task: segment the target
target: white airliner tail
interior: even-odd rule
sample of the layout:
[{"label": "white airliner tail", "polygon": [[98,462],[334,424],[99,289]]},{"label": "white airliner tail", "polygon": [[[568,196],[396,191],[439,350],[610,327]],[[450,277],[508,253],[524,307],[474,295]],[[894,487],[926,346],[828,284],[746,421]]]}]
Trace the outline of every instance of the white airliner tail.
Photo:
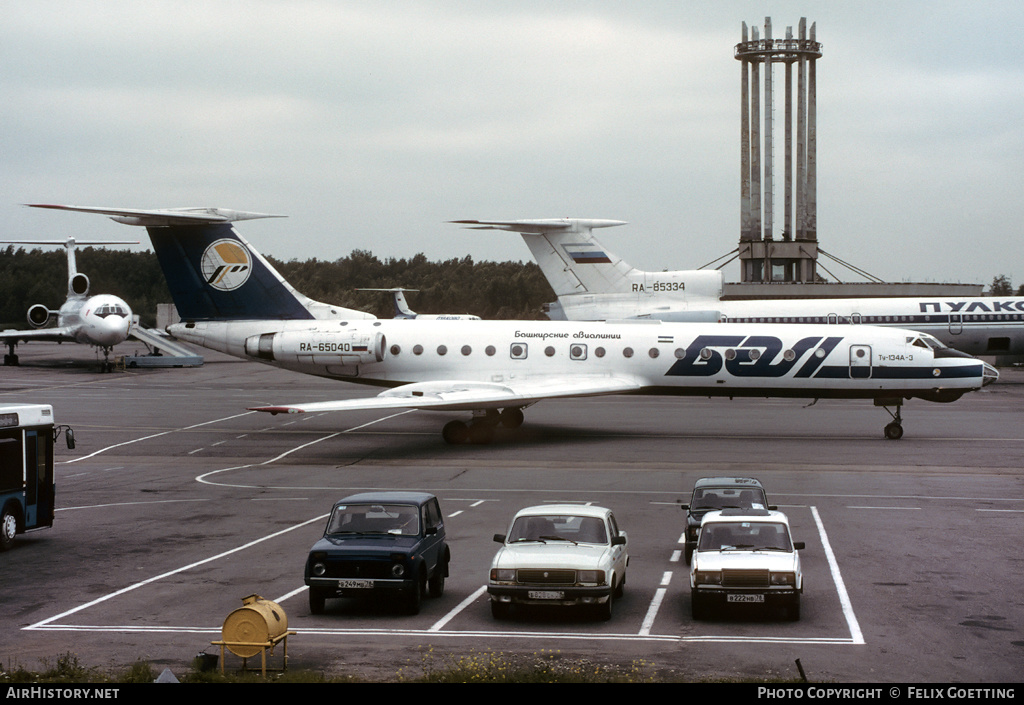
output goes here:
[{"label": "white airliner tail", "polygon": [[76,260],[76,248],[81,246],[131,244],[140,244],[136,241],[90,240],[77,240],[73,237],[69,237],[64,240],[1,240],[0,244],[10,244],[48,246],[64,246],[67,253],[67,272],[68,298],[81,297],[88,295],[89,287],[89,280],[87,276],[78,272]]},{"label": "white airliner tail", "polygon": [[[593,228],[623,225],[622,220],[562,219],[499,221],[460,220],[452,222],[476,229],[496,229],[520,233],[558,298],[557,304],[549,304],[545,310],[551,319],[600,320],[651,318],[669,321],[718,320],[717,303],[723,292],[722,272],[715,270],[687,270],[650,272],[639,270],[610,251],[593,236]],[[655,300],[661,302],[653,311],[651,302]]]},{"label": "white airliner tail", "polygon": [[486,229],[503,230],[520,233],[557,296],[591,293],[629,293],[632,285],[630,276],[636,269],[596,241],[592,234],[592,229],[624,225],[622,221],[565,218],[551,219],[498,221],[460,220],[451,222],[469,226],[473,229]]}]

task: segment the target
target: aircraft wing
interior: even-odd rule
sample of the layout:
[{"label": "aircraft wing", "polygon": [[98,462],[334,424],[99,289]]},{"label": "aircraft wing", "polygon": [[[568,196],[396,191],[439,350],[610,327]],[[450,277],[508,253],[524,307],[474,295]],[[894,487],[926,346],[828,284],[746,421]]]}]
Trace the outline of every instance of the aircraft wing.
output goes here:
[{"label": "aircraft wing", "polygon": [[450,380],[434,381],[408,384],[387,390],[376,397],[278,406],[255,407],[250,409],[274,414],[377,409],[468,410],[526,406],[545,399],[608,395],[637,391],[642,387],[637,380],[627,376],[596,376],[530,378],[502,383]]},{"label": "aircraft wing", "polygon": [[76,342],[74,332],[66,327],[56,327],[28,330],[16,330],[10,329],[0,331],[0,344],[6,345],[12,343],[35,341],[66,342]]}]

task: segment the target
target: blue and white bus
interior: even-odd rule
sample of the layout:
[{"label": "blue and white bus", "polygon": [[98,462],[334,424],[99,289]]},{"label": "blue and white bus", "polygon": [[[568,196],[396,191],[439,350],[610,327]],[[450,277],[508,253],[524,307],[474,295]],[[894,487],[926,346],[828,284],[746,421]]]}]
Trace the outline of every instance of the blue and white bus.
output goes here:
[{"label": "blue and white bus", "polygon": [[52,406],[43,404],[17,404],[13,405],[0,405],[0,550],[8,550],[18,533],[52,527],[55,508],[54,441],[61,429],[66,429],[66,438],[69,449],[74,447],[73,433],[70,428],[54,425]]}]

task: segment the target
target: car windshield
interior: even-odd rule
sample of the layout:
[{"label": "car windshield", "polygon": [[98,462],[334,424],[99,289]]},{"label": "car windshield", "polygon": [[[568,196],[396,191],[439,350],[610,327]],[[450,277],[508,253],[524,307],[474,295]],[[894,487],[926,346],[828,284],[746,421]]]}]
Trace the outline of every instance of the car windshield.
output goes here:
[{"label": "car windshield", "polygon": [[702,526],[697,547],[697,551],[713,551],[737,549],[793,551],[787,525],[776,522],[737,522],[723,523],[715,522]]},{"label": "car windshield", "polygon": [[691,509],[701,511],[711,509],[735,508],[752,509],[750,508],[765,509],[767,504],[763,490],[759,488],[699,488],[694,491],[694,495],[691,502]]},{"label": "car windshield", "polygon": [[563,515],[536,515],[518,517],[514,522],[508,537],[508,542],[561,540],[585,543],[608,544],[608,537],[604,522],[601,518],[585,516]]},{"label": "car windshield", "polygon": [[410,535],[414,536],[419,534],[419,513],[416,506],[393,504],[351,504],[336,506],[328,523],[326,534]]}]

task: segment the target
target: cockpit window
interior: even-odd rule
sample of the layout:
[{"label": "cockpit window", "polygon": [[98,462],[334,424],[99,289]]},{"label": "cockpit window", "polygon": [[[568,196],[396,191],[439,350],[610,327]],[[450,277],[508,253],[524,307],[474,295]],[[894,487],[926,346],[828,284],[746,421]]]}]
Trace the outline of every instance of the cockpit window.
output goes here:
[{"label": "cockpit window", "polygon": [[915,346],[933,350],[939,350],[947,347],[939,340],[929,335],[922,334],[912,339],[908,338],[908,342]]},{"label": "cockpit window", "polygon": [[127,316],[127,310],[122,306],[118,304],[104,304],[96,308],[95,315],[102,318],[105,318],[112,315],[122,317],[122,318]]}]

